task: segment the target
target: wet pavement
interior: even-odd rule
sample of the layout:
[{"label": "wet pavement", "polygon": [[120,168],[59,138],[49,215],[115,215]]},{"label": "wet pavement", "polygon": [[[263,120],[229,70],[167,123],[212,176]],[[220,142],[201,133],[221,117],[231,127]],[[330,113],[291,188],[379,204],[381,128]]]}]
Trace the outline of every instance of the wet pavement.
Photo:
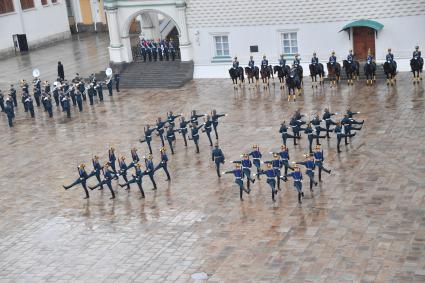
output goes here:
[{"label": "wet pavement", "polygon": [[[0,281],[56,282],[60,281],[117,282],[190,282],[194,272],[206,272],[211,282],[425,282],[425,184],[424,105],[425,101],[423,84],[414,86],[405,74],[400,76],[396,87],[389,88],[382,82],[369,88],[359,81],[353,88],[342,84],[338,89],[313,90],[307,82],[304,95],[296,102],[287,103],[287,98],[278,88],[259,92],[249,90],[234,92],[230,80],[196,80],[177,90],[144,90],[124,91],[80,113],[74,112],[70,120],[57,115],[50,121],[44,113],[37,112],[35,121],[26,117],[20,107],[16,128],[8,129],[4,115],[0,115],[0,181]],[[361,111],[357,118],[366,120],[364,128],[340,154],[336,154],[336,137],[322,143],[327,165],[332,171],[331,175],[324,174],[323,182],[310,194],[305,181],[305,198],[302,205],[297,205],[297,196],[291,182],[285,183],[274,204],[271,199],[270,189],[263,178],[252,186],[253,191],[241,203],[233,176],[227,175],[217,180],[206,136],[201,134],[201,154],[196,154],[192,141],[185,149],[181,137],[177,136],[176,155],[170,155],[169,165],[172,181],[168,183],[162,170],[156,173],[158,190],[154,192],[148,178],[143,179],[147,199],[141,199],[136,185],[128,192],[113,184],[118,198],[109,201],[109,190],[92,191],[89,200],[83,200],[84,192],[79,186],[66,191],[60,186],[72,182],[77,176],[76,166],[83,161],[89,163],[92,155],[97,154],[105,161],[108,146],[115,146],[118,155],[124,154],[130,160],[130,147],[137,146],[141,156],[147,152],[146,145],[138,143],[144,126],[170,110],[187,115],[193,108],[204,114],[213,108],[229,114],[219,124],[220,143],[227,159],[223,169],[232,168],[230,161],[238,158],[255,143],[259,144],[266,160],[272,157],[266,152],[279,149],[281,141],[278,132],[280,122],[298,108],[307,115],[328,107],[333,111],[344,111],[349,104],[354,111]],[[292,160],[300,161],[308,148],[305,136],[298,147],[288,143]],[[154,136],[154,159],[158,162],[159,138]]]}]

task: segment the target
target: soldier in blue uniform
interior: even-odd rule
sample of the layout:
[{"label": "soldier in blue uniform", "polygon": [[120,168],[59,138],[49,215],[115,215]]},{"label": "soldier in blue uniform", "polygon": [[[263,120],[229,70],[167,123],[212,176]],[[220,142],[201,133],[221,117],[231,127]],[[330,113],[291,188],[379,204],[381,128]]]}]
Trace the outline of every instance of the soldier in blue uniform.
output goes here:
[{"label": "soldier in blue uniform", "polygon": [[137,153],[137,148],[134,147],[130,150],[132,161],[128,167],[129,168],[131,168],[135,166],[140,160],[140,159]]},{"label": "soldier in blue uniform", "polygon": [[286,125],[286,121],[283,121],[281,125],[280,126],[279,132],[281,135],[283,143],[286,147],[286,142],[288,138],[293,138],[294,140],[294,145],[297,145],[296,140],[296,139],[300,139],[300,137],[296,137],[293,135],[287,133],[288,129],[288,127]]},{"label": "soldier in blue uniform", "polygon": [[175,119],[181,116],[181,114],[175,115],[174,115],[172,111],[171,111],[167,113],[167,120],[168,124],[174,127],[175,127]]},{"label": "soldier in blue uniform", "polygon": [[103,87],[102,82],[99,81],[96,85],[95,88],[97,92],[99,99],[99,101],[103,101]]},{"label": "soldier in blue uniform", "polygon": [[107,89],[108,87],[109,96],[113,96],[113,86],[112,77],[108,77],[106,81]]},{"label": "soldier in blue uniform", "polygon": [[52,104],[50,96],[45,96],[43,99],[43,103],[46,110],[47,111],[50,118],[53,117]]},{"label": "soldier in blue uniform", "polygon": [[172,60],[173,61],[175,61],[176,55],[176,47],[174,42],[172,38],[170,38],[169,43],[169,48]]},{"label": "soldier in blue uniform", "polygon": [[268,60],[266,59],[266,55],[263,55],[263,60],[261,62],[261,70],[267,69],[269,65],[268,64]]},{"label": "soldier in blue uniform", "polygon": [[82,94],[78,89],[76,92],[76,101],[78,106],[79,112],[82,112],[83,110],[83,103],[82,105],[83,99]]},{"label": "soldier in blue uniform", "polygon": [[388,52],[386,56],[386,61],[392,65],[393,65],[394,69],[395,67],[396,69],[397,65],[394,59],[394,56],[391,51],[391,48],[388,48]]},{"label": "soldier in blue uniform", "polygon": [[251,171],[252,163],[249,158],[249,156],[248,154],[244,154],[242,155],[243,159],[242,160],[234,161],[231,162],[233,163],[237,163],[241,164],[242,169],[243,173],[243,176],[247,178],[247,188],[250,189],[250,182],[254,183],[255,181],[256,180],[251,177]]},{"label": "soldier in blue uniform", "polygon": [[17,89],[15,89],[13,84],[11,84],[10,89],[10,95],[12,98],[13,103],[14,107],[18,107],[17,99],[16,90]]},{"label": "soldier in blue uniform", "polygon": [[272,190],[272,201],[275,202],[275,195],[277,194],[276,185],[276,177],[279,181],[281,179],[286,182],[286,178],[282,176],[278,176],[277,177],[276,172],[273,168],[272,163],[268,163],[267,165],[267,169],[265,170],[260,170],[257,174],[257,176],[263,175],[263,174],[267,176],[267,182],[271,188]]},{"label": "soldier in blue uniform", "polygon": [[346,146],[348,144],[347,139],[351,133],[352,130],[361,130],[361,126],[360,128],[353,127],[352,125],[352,121],[353,119],[348,118],[348,115],[344,115],[344,117],[341,121],[341,123],[344,127],[344,133],[346,134],[345,138],[345,142]]},{"label": "soldier in blue uniform", "polygon": [[110,147],[108,150],[108,154],[109,164],[111,167],[111,168],[115,175],[117,174],[116,165],[116,158],[115,151],[114,147]]},{"label": "soldier in blue uniform", "polygon": [[151,40],[150,42],[152,53],[153,60],[156,62],[157,60],[157,47],[155,42],[153,41],[155,40]]},{"label": "soldier in blue uniform", "polygon": [[284,145],[281,145],[280,152],[276,153],[271,152],[273,153],[271,154],[278,154],[280,157],[280,161],[281,159],[282,164],[285,168],[285,174],[283,175],[287,175],[288,169],[294,170],[294,168],[290,166],[289,161],[290,159],[289,152],[288,148]]},{"label": "soldier in blue uniform", "polygon": [[250,59],[248,63],[249,68],[250,67],[252,72],[254,72],[255,68],[255,63],[253,59],[253,57],[251,54]]},{"label": "soldier in blue uniform", "polygon": [[[128,183],[127,174],[127,170],[130,168],[126,165],[125,161],[125,157],[123,156],[121,156],[118,163],[119,165],[119,175],[122,176],[127,186],[126,190],[129,190],[130,188],[129,184]],[[122,185],[121,187],[123,187]]]},{"label": "soldier in blue uniform", "polygon": [[283,166],[284,165],[282,160],[281,160],[279,155],[277,153],[273,153],[273,160],[263,162],[266,164],[271,163],[274,170],[275,170],[275,174],[277,178],[277,179],[278,190],[282,190],[280,188],[280,183],[281,177],[280,179],[281,173],[281,169]]},{"label": "soldier in blue uniform", "polygon": [[337,122],[337,124],[334,129],[335,134],[336,132],[337,138],[337,152],[339,153],[341,152],[340,147],[340,143],[342,138],[348,139],[346,138],[348,137],[352,137],[356,135],[356,133],[350,134],[346,134],[344,128],[341,124],[341,122]]},{"label": "soldier in blue uniform", "polygon": [[284,55],[282,53],[280,56],[279,62],[279,66],[283,68],[286,66],[286,59],[284,59]]},{"label": "soldier in blue uniform", "polygon": [[26,107],[30,113],[32,118],[36,117],[35,116],[33,101],[31,97],[32,96],[27,96],[25,100],[25,103]]},{"label": "soldier in blue uniform", "polygon": [[359,112],[353,112],[352,113],[351,108],[347,108],[347,109],[346,113],[348,118],[350,119],[352,125],[353,124],[357,124],[362,125],[364,124],[364,120],[360,121],[362,122],[356,121],[353,117],[354,115],[359,114],[361,113]]},{"label": "soldier in blue uniform", "polygon": [[7,116],[8,122],[9,127],[13,127],[14,109],[12,101],[8,98],[6,100],[5,108],[5,112]]},{"label": "soldier in blue uniform", "polygon": [[24,107],[24,111],[27,112],[28,112],[28,108],[26,102],[25,102],[26,100],[29,96],[29,94],[25,92],[23,92],[21,97],[21,101]]},{"label": "soldier in blue uniform", "polygon": [[413,59],[417,58],[420,62],[423,67],[423,58],[421,56],[421,51],[419,50],[419,46],[415,46],[415,51],[414,49],[412,57]]},{"label": "soldier in blue uniform", "polygon": [[178,130],[179,129],[175,130],[173,125],[172,124],[168,124],[170,125],[165,126],[166,130],[166,134],[165,132],[166,138],[167,140],[172,154],[174,154],[173,143],[175,143],[176,139],[175,134],[175,132],[180,131]]},{"label": "soldier in blue uniform", "polygon": [[89,197],[89,191],[88,193],[86,182],[89,177],[85,169],[85,164],[83,163],[79,165],[81,166],[76,167],[78,168],[79,178],[74,182],[70,185],[66,186],[65,184],[63,187],[66,191],[67,190],[72,187],[76,185],[81,184],[84,190],[86,195],[84,199],[88,199]]},{"label": "soldier in blue uniform", "polygon": [[205,114],[200,114],[202,115],[196,114],[196,110],[192,110],[191,113],[190,122],[196,124],[194,125],[198,125],[198,118],[205,116]]},{"label": "soldier in blue uniform", "polygon": [[34,83],[34,98],[36,102],[37,107],[40,107],[41,88],[41,83],[40,79],[36,78],[35,82]]},{"label": "soldier in blue uniform", "polygon": [[319,63],[319,60],[316,56],[316,51],[315,53],[314,51],[313,56],[311,60],[311,64],[315,67],[317,67]]},{"label": "soldier in blue uniform", "polygon": [[146,142],[148,146],[150,154],[152,154],[152,150],[151,146],[152,136],[153,132],[157,129],[155,128],[150,128],[150,125],[146,125],[148,126],[144,127],[144,132],[145,138],[143,139],[138,140],[142,143]]},{"label": "soldier in blue uniform", "polygon": [[247,194],[251,193],[249,189],[245,189],[243,181],[243,173],[241,168],[241,164],[236,163],[235,165],[235,169],[230,171],[223,172],[223,174],[233,174],[235,177],[235,183],[239,186],[240,192],[240,200],[243,201],[243,192],[244,190]]},{"label": "soldier in blue uniform", "polygon": [[349,53],[347,56],[347,60],[350,65],[351,65],[353,70],[356,70],[355,59],[355,57],[354,57],[352,49],[351,50],[350,48]]},{"label": "soldier in blue uniform", "polygon": [[368,49],[367,59],[366,60],[368,64],[372,64],[374,62],[374,58],[372,54],[371,55],[371,51],[372,50]]},{"label": "soldier in blue uniform", "polygon": [[147,56],[146,51],[145,41],[143,38],[140,42],[139,46],[141,55],[143,59],[144,62],[146,62],[146,54]]},{"label": "soldier in blue uniform", "polygon": [[156,126],[157,136],[159,136],[161,140],[162,146],[165,146],[163,134],[164,134],[164,126],[166,125],[167,121],[162,121],[160,117],[158,117],[157,120]]},{"label": "soldier in blue uniform", "polygon": [[112,180],[114,176],[114,172],[110,171],[109,168],[109,163],[107,163],[103,166],[102,170],[104,178],[102,181],[101,181],[96,185],[92,187],[89,186],[90,189],[93,190],[106,184],[109,189],[111,193],[111,198],[109,199],[113,199],[115,198],[115,194],[112,187]]},{"label": "soldier in blue uniform", "polygon": [[235,56],[232,64],[232,68],[236,70],[238,70],[239,66],[239,62],[236,56]]},{"label": "soldier in blue uniform", "polygon": [[332,125],[336,125],[336,122],[333,121],[331,117],[334,115],[335,115],[335,113],[331,113],[328,108],[325,108],[324,111],[322,118],[325,122],[326,130],[326,134],[327,138],[330,138],[329,134],[330,126]]},{"label": "soldier in blue uniform", "polygon": [[168,178],[164,181],[170,181],[171,179],[168,169],[167,162],[168,164],[168,157],[166,153],[166,148],[164,147],[163,146],[160,150],[161,161],[158,164],[155,168],[154,171],[156,171],[161,168],[163,169],[167,177]]},{"label": "soldier in blue uniform", "polygon": [[218,134],[217,129],[219,121],[219,118],[222,117],[227,116],[227,114],[217,114],[217,111],[214,109],[213,108],[211,115],[212,113],[211,119],[212,117],[212,123],[214,130],[216,138],[217,140],[218,138]]},{"label": "soldier in blue uniform", "polygon": [[[93,170],[88,176],[88,178],[92,178],[90,177],[95,176],[99,183],[101,183],[101,181],[100,174],[102,170],[102,166],[101,166],[99,161],[99,157],[95,155],[92,159]],[[100,185],[100,190],[103,190],[103,185],[104,184]]]},{"label": "soldier in blue uniform", "polygon": [[120,79],[120,74],[117,72],[115,72],[114,77],[114,79],[116,90],[119,94],[120,91],[119,89]]},{"label": "soldier in blue uniform", "polygon": [[94,97],[96,94],[96,92],[94,88],[94,84],[92,83],[90,83],[89,86],[88,91],[87,89],[89,100],[89,104],[92,105],[94,104]]},{"label": "soldier in blue uniform", "polygon": [[217,142],[216,141],[214,149],[212,151],[212,161],[215,163],[216,169],[217,174],[219,178],[221,177],[220,170],[220,164],[224,164],[225,160],[225,158],[223,153]]},{"label": "soldier in blue uniform", "polygon": [[183,137],[185,146],[187,147],[187,140],[186,136],[188,132],[187,126],[189,123],[187,120],[186,122],[184,117],[181,117],[180,120],[179,131]]},{"label": "soldier in blue uniform", "polygon": [[315,136],[317,145],[320,145],[319,139],[321,138],[325,138],[328,136],[320,136],[320,134],[323,130],[328,135],[329,132],[333,132],[333,129],[327,129],[320,126],[322,120],[320,119],[318,114],[316,114],[310,122],[313,126],[315,128],[316,134]]},{"label": "soldier in blue uniform", "polygon": [[[257,173],[258,173],[260,172],[261,168],[261,161],[262,155],[260,151],[259,146],[256,144],[254,144],[252,148],[252,150],[249,154],[253,159],[253,161],[252,162],[257,169]],[[260,178],[258,174],[257,175],[257,177],[260,181]]]},{"label": "soldier in blue uniform", "polygon": [[154,176],[155,168],[153,162],[153,158],[151,154],[148,154],[147,158],[145,158],[145,161],[146,169],[144,173],[146,175],[148,175],[154,187],[153,186],[153,190],[157,190],[156,181],[155,183]]},{"label": "soldier in blue uniform", "polygon": [[305,173],[309,176],[310,182],[310,191],[313,191],[313,183],[316,187],[318,183],[315,181],[314,177],[315,163],[313,157],[308,154],[305,154],[306,161],[302,162],[296,162],[295,164],[303,165],[306,167],[306,171]]},{"label": "soldier in blue uniform", "polygon": [[67,113],[67,118],[71,118],[71,114],[70,107],[69,97],[68,96],[64,96],[62,99],[62,103],[64,111]]},{"label": "soldier in blue uniform", "polygon": [[297,145],[296,140],[301,138],[300,133],[301,130],[303,130],[305,129],[301,128],[302,121],[301,123],[299,119],[298,121],[295,116],[293,116],[290,121],[290,125],[292,129],[294,138],[294,145]]},{"label": "soldier in blue uniform", "polygon": [[144,198],[145,198],[145,194],[142,185],[142,181],[143,177],[145,174],[141,169],[141,165],[139,162],[135,164],[135,174],[132,175],[133,178],[129,181],[127,181],[126,172],[125,175],[122,175],[124,179],[126,182],[123,184],[119,184],[120,188],[121,187],[127,186],[126,190],[130,190],[130,184],[134,183],[138,183],[137,184],[141,193],[141,197]]},{"label": "soldier in blue uniform", "polygon": [[298,201],[301,205],[302,201],[301,198],[304,197],[304,193],[302,191],[302,181],[303,177],[301,172],[299,166],[295,164],[294,167],[294,172],[293,172],[285,176],[288,177],[292,177],[294,182],[294,186],[295,188],[298,192]]},{"label": "soldier in blue uniform", "polygon": [[191,132],[191,138],[188,138],[194,141],[196,148],[196,153],[199,153],[199,129],[200,129],[205,125],[203,124],[197,127],[197,124],[193,123],[190,124]]},{"label": "soldier in blue uniform", "polygon": [[[68,92],[72,102],[73,106],[76,106],[77,102],[76,104],[76,99],[75,88],[73,84],[72,84],[69,89]],[[103,96],[102,94],[102,98],[103,100]]]},{"label": "soldier in blue uniform", "polygon": [[208,114],[205,119],[204,128],[202,131],[203,132],[205,132],[207,136],[210,143],[210,146],[213,146],[212,139],[211,140],[212,123],[211,117]]},{"label": "soldier in blue uniform", "polygon": [[323,149],[322,151],[320,147],[320,146],[317,145],[315,148],[315,152],[313,153],[315,165],[318,169],[319,178],[319,182],[321,182],[321,176],[322,170],[327,173],[330,174],[331,174],[331,170],[326,169],[323,165],[324,159]]},{"label": "soldier in blue uniform", "polygon": [[335,55],[335,51],[332,51],[331,55],[329,59],[329,63],[334,67],[336,66],[337,60],[336,56]]}]

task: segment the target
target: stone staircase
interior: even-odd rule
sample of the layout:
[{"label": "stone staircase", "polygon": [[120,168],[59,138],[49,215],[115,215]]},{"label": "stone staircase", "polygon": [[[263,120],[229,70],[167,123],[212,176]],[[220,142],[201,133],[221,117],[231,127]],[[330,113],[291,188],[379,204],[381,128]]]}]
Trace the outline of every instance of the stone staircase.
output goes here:
[{"label": "stone staircase", "polygon": [[193,70],[194,68],[193,61],[188,62],[174,61],[170,61],[144,62],[136,61],[122,66],[120,74],[121,79],[120,82],[120,88],[124,89],[147,88],[178,88],[183,86],[187,82],[193,79]]}]

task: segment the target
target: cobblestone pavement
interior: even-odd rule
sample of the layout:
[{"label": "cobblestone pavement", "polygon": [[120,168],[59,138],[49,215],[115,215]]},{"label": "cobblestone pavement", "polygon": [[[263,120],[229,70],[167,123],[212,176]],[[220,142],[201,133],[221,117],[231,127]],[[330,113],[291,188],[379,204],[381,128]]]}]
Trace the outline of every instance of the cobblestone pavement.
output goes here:
[{"label": "cobblestone pavement", "polygon": [[[190,282],[192,273],[202,271],[208,273],[210,282],[425,282],[425,197],[424,92],[423,85],[413,85],[407,75],[402,74],[395,88],[389,88],[382,82],[369,88],[359,81],[353,88],[342,85],[337,89],[313,90],[307,82],[304,95],[296,102],[288,103],[278,88],[259,92],[249,90],[234,92],[230,80],[196,80],[177,90],[135,90],[121,93],[80,113],[74,112],[71,120],[56,117],[50,122],[43,112],[34,121],[21,114],[15,128],[8,129],[4,114],[0,115],[0,216],[0,281],[57,282],[61,281],[84,282]],[[231,168],[230,161],[251,148],[253,143],[258,143],[267,159],[269,150],[276,150],[280,146],[279,123],[299,107],[305,115],[329,107],[334,111],[344,111],[348,105],[361,113],[358,118],[366,120],[364,128],[340,154],[336,154],[336,137],[322,143],[326,157],[326,165],[333,170],[312,193],[305,190],[306,198],[301,206],[297,204],[297,196],[291,182],[285,183],[274,204],[271,200],[270,189],[263,179],[252,186],[253,191],[243,202],[239,201],[238,190],[231,176],[216,177],[206,136],[201,133],[201,153],[197,156],[192,142],[186,149],[178,135],[176,154],[170,157],[171,183],[164,182],[165,176],[160,170],[156,175],[158,189],[155,193],[148,178],[144,183],[147,198],[142,200],[135,186],[128,193],[113,183],[118,198],[109,201],[109,191],[92,191],[90,200],[83,200],[84,192],[79,186],[66,191],[60,185],[72,182],[77,176],[76,167],[79,162],[90,162],[92,154],[98,154],[105,160],[108,146],[115,145],[118,155],[125,154],[129,160],[129,148],[136,145],[143,156],[147,148],[138,142],[144,126],[170,110],[187,115],[192,108],[204,113],[213,109],[230,114],[221,120],[219,127],[220,143],[227,158],[224,169]],[[305,136],[297,148],[288,143],[292,160],[301,160],[308,147]],[[155,162],[158,162],[159,139],[154,137]]]}]

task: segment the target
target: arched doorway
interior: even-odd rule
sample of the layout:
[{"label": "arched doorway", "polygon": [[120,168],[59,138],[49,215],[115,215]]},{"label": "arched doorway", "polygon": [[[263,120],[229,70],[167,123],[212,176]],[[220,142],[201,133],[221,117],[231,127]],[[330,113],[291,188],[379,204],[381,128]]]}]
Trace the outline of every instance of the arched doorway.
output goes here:
[{"label": "arched doorway", "polygon": [[[165,19],[169,19],[174,24],[175,28],[174,33],[178,40],[181,59],[183,61],[190,61],[193,59],[192,50],[192,46],[189,40],[186,21],[186,3],[182,0],[175,0],[175,2],[165,1],[159,1],[155,4],[146,4],[146,1],[139,0],[128,2],[117,2],[119,1],[105,1],[105,8],[108,19],[108,25],[110,37],[110,45],[109,49],[110,55],[110,61],[114,63],[131,62],[133,61],[132,39],[133,35],[130,31],[132,26],[134,31],[135,19],[139,17],[143,24],[143,16],[147,22],[146,15],[160,15]],[[143,36],[143,25],[139,28]],[[156,19],[151,17],[151,20]]]}]

